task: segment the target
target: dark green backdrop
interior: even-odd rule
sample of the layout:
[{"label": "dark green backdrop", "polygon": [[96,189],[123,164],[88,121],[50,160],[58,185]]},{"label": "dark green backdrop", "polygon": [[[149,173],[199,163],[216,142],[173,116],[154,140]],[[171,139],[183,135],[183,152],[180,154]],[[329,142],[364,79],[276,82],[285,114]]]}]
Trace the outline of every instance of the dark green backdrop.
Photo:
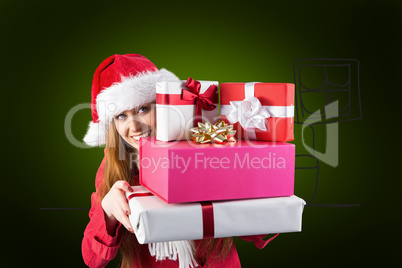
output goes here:
[{"label": "dark green backdrop", "polygon": [[[378,264],[396,261],[399,250],[391,243],[400,241],[400,223],[397,219],[400,172],[397,168],[399,160],[399,138],[397,110],[400,102],[400,43],[396,40],[400,35],[402,5],[397,1],[285,1],[261,4],[264,1],[195,1],[186,3],[133,1],[127,3],[103,4],[98,1],[3,1],[0,5],[2,42],[2,109],[3,114],[2,141],[6,148],[2,180],[2,245],[7,249],[2,255],[1,266],[13,264],[18,267],[83,267],[80,249],[83,231],[88,221],[88,210],[43,210],[39,208],[84,208],[90,206],[90,195],[94,188],[95,173],[103,156],[103,149],[81,149],[71,144],[66,137],[64,123],[67,113],[76,105],[90,102],[90,90],[93,73],[101,61],[112,54],[137,53],[145,55],[159,67],[165,67],[184,79],[189,76],[201,80],[217,80],[221,82],[263,81],[268,82],[293,82],[293,60],[313,58],[359,59],[360,64],[360,83],[363,119],[339,124],[339,165],[335,169],[321,162],[319,187],[314,202],[319,204],[344,203],[361,204],[356,207],[306,207],[303,216],[303,232],[282,234],[262,251],[241,240],[235,240],[243,267],[306,266],[349,266],[369,262]],[[82,138],[91,119],[90,110],[85,108],[74,115],[72,122],[72,134],[78,139]],[[311,174],[297,171],[295,193],[302,196],[312,190]],[[296,126],[295,141],[298,153],[305,153],[301,140],[300,127]],[[316,144],[324,144],[325,140],[319,138]],[[117,267],[116,260],[109,267]]]}]

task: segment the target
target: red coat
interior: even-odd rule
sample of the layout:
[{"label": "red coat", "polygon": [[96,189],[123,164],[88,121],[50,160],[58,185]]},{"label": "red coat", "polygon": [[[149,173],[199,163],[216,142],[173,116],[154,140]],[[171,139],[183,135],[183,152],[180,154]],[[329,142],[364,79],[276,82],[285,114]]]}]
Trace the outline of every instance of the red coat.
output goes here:
[{"label": "red coat", "polygon": [[[122,240],[123,228],[124,228],[120,223],[118,226],[114,236],[110,236],[106,230],[106,224],[103,210],[100,204],[96,202],[97,194],[95,191],[91,196],[91,208],[89,214],[90,220],[84,232],[84,235],[82,243],[82,251],[84,262],[90,267],[105,267],[108,263],[110,261],[115,258]],[[155,258],[150,255],[147,244],[140,246],[141,255],[142,259],[141,260],[143,267],[150,268],[156,267],[177,268],[179,267],[178,262],[170,260],[156,261]],[[241,267],[238,255],[234,243],[227,258],[221,261],[217,260],[214,264],[213,268],[234,268]],[[263,248],[271,239],[267,241],[263,241],[262,239],[265,235],[257,236],[240,237],[246,241],[253,241],[258,248]],[[103,170],[105,162],[105,158],[104,158],[97,172],[95,184],[96,188],[98,188],[103,178]],[[203,266],[199,265],[199,267],[208,267],[207,264],[211,261],[209,261]],[[212,261],[214,254],[212,252],[210,259]],[[196,247],[200,241],[195,241]]]}]

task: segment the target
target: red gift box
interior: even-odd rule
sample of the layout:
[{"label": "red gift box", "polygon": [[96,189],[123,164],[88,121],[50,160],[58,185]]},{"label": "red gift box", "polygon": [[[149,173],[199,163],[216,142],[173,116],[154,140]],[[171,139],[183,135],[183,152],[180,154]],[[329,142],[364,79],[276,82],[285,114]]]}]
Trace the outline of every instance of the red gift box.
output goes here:
[{"label": "red gift box", "polygon": [[254,83],[224,83],[220,84],[220,108],[221,120],[233,125],[239,136],[242,139],[269,141],[277,141],[281,142],[294,140],[294,84],[286,83]]}]

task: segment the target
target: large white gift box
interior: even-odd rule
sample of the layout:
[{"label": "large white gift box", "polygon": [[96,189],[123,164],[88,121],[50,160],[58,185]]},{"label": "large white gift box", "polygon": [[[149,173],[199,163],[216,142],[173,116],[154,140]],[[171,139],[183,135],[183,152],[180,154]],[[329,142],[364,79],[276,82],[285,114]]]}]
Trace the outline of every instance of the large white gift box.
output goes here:
[{"label": "large white gift box", "polygon": [[190,78],[186,81],[176,82],[171,82],[165,81],[156,83],[156,120],[157,130],[156,139],[162,141],[185,140],[190,139],[190,129],[197,126],[198,121],[203,122],[208,121],[212,123],[219,119],[219,100],[218,87],[219,83],[216,81],[197,81]]},{"label": "large white gift box", "polygon": [[148,243],[184,240],[196,240],[206,238],[219,238],[223,237],[256,235],[277,233],[296,232],[301,231],[303,209],[306,201],[296,196],[265,198],[210,202],[171,204],[166,203],[141,186],[133,186],[134,192],[126,193],[131,212],[129,219],[133,227],[137,239],[141,244]]}]

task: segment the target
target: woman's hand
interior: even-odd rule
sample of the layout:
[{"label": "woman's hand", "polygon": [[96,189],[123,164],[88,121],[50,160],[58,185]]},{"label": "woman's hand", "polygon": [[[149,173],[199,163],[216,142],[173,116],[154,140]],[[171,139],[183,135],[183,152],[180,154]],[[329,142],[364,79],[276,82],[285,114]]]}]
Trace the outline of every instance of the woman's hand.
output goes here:
[{"label": "woman's hand", "polygon": [[115,182],[110,191],[106,194],[101,203],[103,209],[105,214],[106,225],[107,231],[109,235],[114,235],[118,221],[128,230],[133,233],[133,228],[127,216],[131,214],[128,204],[127,200],[125,196],[125,192],[133,192],[132,188],[128,182],[123,180]]}]

